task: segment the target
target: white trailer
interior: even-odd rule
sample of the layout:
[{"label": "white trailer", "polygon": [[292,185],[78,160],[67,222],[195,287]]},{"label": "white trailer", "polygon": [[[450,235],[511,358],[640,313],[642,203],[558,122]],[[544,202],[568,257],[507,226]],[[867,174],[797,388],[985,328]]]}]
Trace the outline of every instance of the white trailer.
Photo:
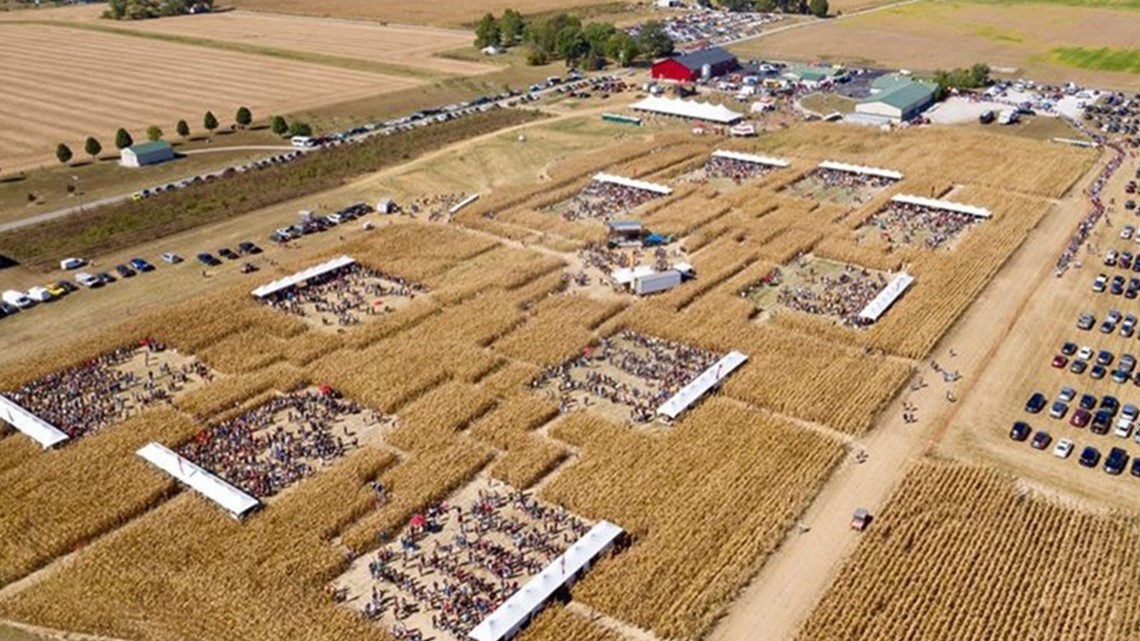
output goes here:
[{"label": "white trailer", "polygon": [[658,272],[641,276],[635,279],[633,285],[633,290],[636,295],[643,296],[667,290],[677,286],[681,281],[681,273],[676,270],[666,270],[668,271]]},{"label": "white trailer", "polygon": [[28,289],[27,296],[33,300],[39,302],[48,302],[54,299],[54,297],[49,290],[43,287],[37,287],[39,286]]}]

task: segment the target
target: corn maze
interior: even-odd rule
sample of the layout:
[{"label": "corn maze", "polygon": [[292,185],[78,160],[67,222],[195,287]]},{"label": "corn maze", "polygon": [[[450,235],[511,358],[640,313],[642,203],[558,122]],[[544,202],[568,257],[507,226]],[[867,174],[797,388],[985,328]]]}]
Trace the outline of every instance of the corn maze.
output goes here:
[{"label": "corn maze", "polygon": [[[479,489],[532,499],[539,524],[565,518],[618,523],[631,537],[629,548],[596,564],[572,589],[572,607],[551,606],[523,633],[522,640],[612,641],[625,636],[581,614],[586,609],[668,639],[701,639],[776,549],[847,454],[845,439],[862,436],[950,327],[1091,161],[1091,152],[1013,138],[998,148],[970,131],[926,128],[893,132],[806,125],[727,145],[731,150],[787,159],[791,167],[744,176],[735,164],[719,179],[693,183],[685,178],[706,165],[715,141],[664,133],[635,137],[546,166],[539,181],[496,188],[443,224],[397,218],[322,255],[302,250],[282,261],[281,276],[346,253],[362,265],[362,291],[327,302],[286,301],[284,311],[252,299],[247,285],[228,287],[128,319],[110,330],[84,331],[52,350],[0,369],[0,390],[34,390],[116,350],[130,348],[108,366],[129,373],[126,400],[105,410],[75,441],[48,453],[17,432],[0,437],[0,588],[41,572],[0,600],[0,616],[56,629],[145,641],[386,640],[396,633],[460,636],[470,624],[422,607],[419,563],[437,541],[412,528],[424,517],[453,540],[459,521],[441,507],[479,504]],[[1115,569],[1113,589],[1126,595],[1133,565],[1133,525],[1116,517],[1093,517],[1013,496],[1001,476],[933,463],[916,468],[800,634],[801,641],[851,638],[1128,638],[1139,623],[1099,594],[1089,605],[1048,582],[1051,571],[1089,577],[1085,555]],[[696,278],[652,297],[597,297],[567,281],[579,253],[606,240],[605,214],[567,219],[549,210],[576,197],[599,172],[667,185],[671,194],[623,202],[653,232],[677,235],[677,251],[694,266]],[[916,282],[875,324],[860,329],[775,298],[778,313],[766,314],[741,293],[802,260],[878,276],[906,269]],[[860,227],[899,192],[943,195],[954,185],[953,198],[994,213],[940,250],[859,240]],[[239,522],[134,455],[155,440],[267,500],[264,509]],[[820,161],[830,159],[900,170],[905,179],[834,200],[797,194],[791,186]],[[736,350],[750,358],[718,388],[664,430],[636,429],[636,423],[720,356]],[[175,385],[158,403],[134,402],[150,365],[158,388]],[[509,590],[487,576],[482,600],[464,604],[486,609]],[[1010,615],[955,611],[957,603],[1007,603]],[[975,562],[990,555],[991,588],[974,586]],[[1036,599],[1064,605],[1064,616],[1036,619]],[[139,336],[163,345],[138,368]],[[1028,558],[1026,550],[1037,540],[1052,552]],[[340,325],[339,308],[368,322]],[[566,541],[569,525],[535,547]],[[923,607],[931,617],[901,616],[907,607]],[[375,300],[385,301],[382,314],[362,311]],[[404,559],[403,538],[421,551]],[[515,541],[488,534],[505,551]],[[532,567],[509,578],[522,586]],[[1083,554],[1059,554],[1063,542]]]}]

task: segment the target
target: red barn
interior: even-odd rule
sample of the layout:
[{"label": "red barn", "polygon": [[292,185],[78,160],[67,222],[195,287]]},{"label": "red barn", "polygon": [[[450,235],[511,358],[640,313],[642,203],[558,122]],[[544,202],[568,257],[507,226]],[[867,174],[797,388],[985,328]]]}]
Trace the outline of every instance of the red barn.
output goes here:
[{"label": "red barn", "polygon": [[713,47],[669,58],[656,62],[652,67],[651,75],[655,79],[682,82],[691,82],[702,78],[706,68],[709,77],[721,76],[732,72],[740,68],[737,58],[732,54],[720,47]]}]

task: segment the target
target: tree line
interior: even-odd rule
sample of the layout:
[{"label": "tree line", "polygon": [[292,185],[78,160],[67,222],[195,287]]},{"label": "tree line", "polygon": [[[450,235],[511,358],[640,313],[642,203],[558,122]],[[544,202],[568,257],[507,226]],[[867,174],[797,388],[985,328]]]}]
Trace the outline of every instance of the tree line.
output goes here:
[{"label": "tree line", "polygon": [[212,10],[213,0],[109,0],[108,7],[103,13],[103,17],[116,20],[136,20],[189,14],[197,10]]},{"label": "tree line", "polygon": [[476,26],[475,46],[482,48],[490,46],[512,47],[522,45],[527,48],[527,63],[533,65],[543,65],[555,60],[564,60],[567,66],[596,70],[612,62],[624,67],[632,65],[639,58],[652,59],[673,54],[674,44],[659,21],[652,21],[642,25],[636,37],[610,23],[598,22],[583,25],[578,16],[562,13],[543,19],[526,20],[519,12],[507,8],[500,19],[491,13],[485,14]]},{"label": "tree line", "polygon": [[[301,121],[288,122],[284,117],[277,115],[271,117],[269,125],[271,131],[278,136],[312,136],[311,125]],[[236,128],[247,128],[253,123],[253,113],[248,107],[242,106],[236,111],[234,119]],[[84,151],[94,162],[103,151],[103,145],[96,137],[87,137],[83,147]],[[125,128],[119,128],[115,135],[114,145],[120,151],[134,144],[133,135]],[[212,111],[207,111],[203,117],[203,127],[211,137],[221,124]],[[75,155],[67,144],[60,142],[56,149],[56,158],[62,164],[69,164]],[[153,125],[146,130],[147,140],[151,142],[162,140],[166,134],[160,127]],[[179,120],[174,127],[177,135],[184,140],[190,137],[191,129],[186,120]]]},{"label": "tree line", "polygon": [[717,4],[728,11],[739,12],[749,12],[772,13],[779,12],[793,14],[810,14],[819,18],[827,16],[830,8],[827,0],[718,0]]}]

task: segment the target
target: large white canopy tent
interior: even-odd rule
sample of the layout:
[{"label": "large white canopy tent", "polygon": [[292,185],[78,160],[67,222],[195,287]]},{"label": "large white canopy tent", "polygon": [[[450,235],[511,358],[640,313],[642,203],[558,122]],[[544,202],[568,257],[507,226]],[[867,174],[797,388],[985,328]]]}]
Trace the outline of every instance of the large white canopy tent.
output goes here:
[{"label": "large white canopy tent", "polygon": [[969,215],[981,218],[988,218],[992,217],[992,212],[985,208],[957,203],[951,201],[927,198],[910,195],[899,194],[892,197],[890,201],[942,210]]},{"label": "large white canopy tent", "polygon": [[298,285],[309,280],[356,263],[355,259],[345,255],[335,259],[319,264],[257,288],[252,291],[252,295],[258,298],[264,298],[278,292]]},{"label": "large white canopy tent", "polygon": [[235,518],[239,519],[261,506],[260,501],[169,449],[158,443],[152,442],[136,451],[137,455],[169,474],[223,508]]},{"label": "large white canopy tent", "polygon": [[558,590],[576,578],[579,572],[589,567],[598,556],[608,550],[623,532],[622,528],[607,521],[601,521],[568,548],[564,554],[555,559],[494,611],[469,633],[468,638],[474,641],[507,641],[520,631],[533,615],[539,612],[549,598]]},{"label": "large white canopy tent", "polygon": [[688,101],[678,98],[668,98],[656,96],[651,96],[631,105],[634,110],[645,111],[667,115],[725,124],[732,124],[742,119],[744,115],[726,107],[698,101]]},{"label": "large white canopy tent", "polygon": [[762,156],[726,150],[717,150],[710,154],[714,157],[718,157],[780,168],[787,168],[790,164],[787,160],[766,156]]},{"label": "large white canopy tent", "polygon": [[905,273],[898,273],[881,292],[866,305],[859,315],[860,320],[873,323],[879,319],[882,315],[913,283],[915,278]]},{"label": "large white canopy tent", "polygon": [[658,414],[673,420],[696,402],[696,401],[749,359],[746,355],[736,351],[732,351],[702,373],[659,407]]},{"label": "large white canopy tent", "polygon": [[663,195],[668,195],[672,194],[672,189],[667,186],[655,183],[633,179],[605,173],[597,173],[591,178],[594,181],[622,186],[651,192]]},{"label": "large white canopy tent", "polygon": [[70,439],[68,435],[11,400],[0,394],[0,421],[7,423],[34,440],[46,450]]},{"label": "large white canopy tent", "polygon": [[819,168],[831,170],[879,177],[897,181],[903,179],[903,174],[897,171],[872,167],[855,165],[833,161],[824,161],[818,165]]}]

